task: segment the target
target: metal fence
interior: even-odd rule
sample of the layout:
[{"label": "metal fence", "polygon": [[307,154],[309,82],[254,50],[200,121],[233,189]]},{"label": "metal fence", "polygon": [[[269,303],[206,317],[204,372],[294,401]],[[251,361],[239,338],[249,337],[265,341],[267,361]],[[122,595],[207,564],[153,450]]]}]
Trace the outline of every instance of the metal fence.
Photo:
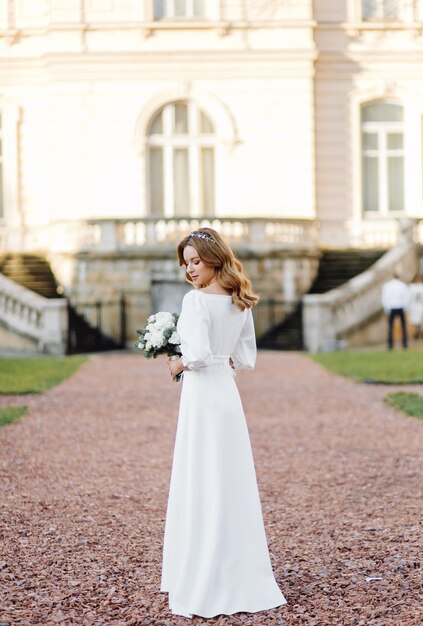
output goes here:
[{"label": "metal fence", "polygon": [[282,323],[296,308],[298,303],[297,302],[272,299],[260,300],[257,306],[253,308],[253,314],[257,339],[260,339],[265,334],[275,327]]},{"label": "metal fence", "polygon": [[116,348],[124,348],[126,344],[126,303],[124,295],[115,300],[103,301],[72,301],[68,306],[68,353],[88,351],[98,351]]}]

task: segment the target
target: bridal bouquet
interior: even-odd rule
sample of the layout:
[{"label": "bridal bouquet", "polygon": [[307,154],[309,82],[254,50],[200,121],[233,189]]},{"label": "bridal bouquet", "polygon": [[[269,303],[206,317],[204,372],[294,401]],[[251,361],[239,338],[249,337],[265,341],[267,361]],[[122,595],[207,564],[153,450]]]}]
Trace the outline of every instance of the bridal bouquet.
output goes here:
[{"label": "bridal bouquet", "polygon": [[[177,358],[181,355],[180,338],[177,332],[176,326],[178,318],[178,314],[167,312],[159,312],[150,316],[147,320],[146,324],[141,330],[137,330],[138,340],[134,347],[139,349],[146,358],[156,358],[160,355],[164,355]],[[182,371],[176,378],[178,382],[182,377]]]}]

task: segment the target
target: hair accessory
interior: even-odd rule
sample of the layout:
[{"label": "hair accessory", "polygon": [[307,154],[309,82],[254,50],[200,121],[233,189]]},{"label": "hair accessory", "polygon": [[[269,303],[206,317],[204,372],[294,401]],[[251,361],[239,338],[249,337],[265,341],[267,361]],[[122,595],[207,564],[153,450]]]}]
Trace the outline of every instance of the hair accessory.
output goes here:
[{"label": "hair accessory", "polygon": [[189,237],[190,238],[194,237],[203,239],[204,240],[215,243],[215,240],[209,235],[205,233],[195,231],[190,234]]}]

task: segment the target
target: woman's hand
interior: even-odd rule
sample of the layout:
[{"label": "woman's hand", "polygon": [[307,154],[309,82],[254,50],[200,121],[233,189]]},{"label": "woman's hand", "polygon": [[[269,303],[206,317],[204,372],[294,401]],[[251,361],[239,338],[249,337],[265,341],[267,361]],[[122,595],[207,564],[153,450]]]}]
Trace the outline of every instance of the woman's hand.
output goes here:
[{"label": "woman's hand", "polygon": [[172,360],[169,356],[168,361],[168,365],[172,380],[174,380],[179,373],[183,371],[188,369],[183,364],[181,358]]}]

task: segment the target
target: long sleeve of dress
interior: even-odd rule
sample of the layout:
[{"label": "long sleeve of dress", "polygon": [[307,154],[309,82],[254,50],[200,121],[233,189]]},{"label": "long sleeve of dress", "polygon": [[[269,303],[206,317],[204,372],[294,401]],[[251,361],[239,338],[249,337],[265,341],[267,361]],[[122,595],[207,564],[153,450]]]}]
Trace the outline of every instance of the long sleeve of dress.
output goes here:
[{"label": "long sleeve of dress", "polygon": [[209,315],[201,294],[193,290],[189,292],[184,296],[181,314],[178,323],[178,330],[181,340],[182,363],[191,370],[207,367],[212,362],[212,356],[209,335]]},{"label": "long sleeve of dress", "polygon": [[251,370],[254,368],[257,354],[257,350],[255,332],[253,318],[251,309],[248,309],[245,323],[231,356],[234,365],[235,371],[244,370]]}]

